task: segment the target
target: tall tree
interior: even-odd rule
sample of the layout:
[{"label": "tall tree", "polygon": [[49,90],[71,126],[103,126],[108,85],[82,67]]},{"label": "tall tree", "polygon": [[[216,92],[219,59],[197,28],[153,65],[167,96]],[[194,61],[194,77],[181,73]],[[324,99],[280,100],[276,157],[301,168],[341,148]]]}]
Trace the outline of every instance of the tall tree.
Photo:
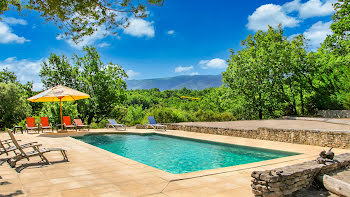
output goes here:
[{"label": "tall tree", "polygon": [[111,30],[113,33],[117,33],[119,26],[128,26],[128,18],[133,17],[147,17],[146,7],[154,5],[159,6],[163,5],[164,0],[120,0],[116,1],[110,0],[0,0],[0,14],[2,14],[9,9],[14,8],[18,10],[19,12],[24,9],[37,11],[47,21],[54,22],[61,29],[65,32],[64,35],[71,38],[77,42],[84,36],[91,35],[99,29]]},{"label": "tall tree", "polygon": [[244,48],[235,54],[233,51],[228,61],[229,65],[227,69],[223,74],[224,81],[233,91],[235,95],[243,98],[243,102],[247,110],[253,113],[256,112],[259,119],[283,115],[285,112],[285,103],[290,103],[295,106],[288,95],[287,88],[285,84],[288,77],[292,74],[291,71],[292,66],[291,55],[292,46],[283,33],[281,26],[277,29],[270,27],[267,32],[259,31],[254,35],[249,35],[247,39],[241,42]]},{"label": "tall tree", "polygon": [[26,116],[30,114],[31,109],[30,106],[26,100],[25,101],[26,97],[24,90],[14,83],[10,82],[6,83],[0,82],[0,115],[1,113],[0,120],[0,128],[11,128],[16,124],[22,121]]},{"label": "tall tree", "polygon": [[67,86],[89,94],[92,98],[78,101],[78,111],[82,119],[87,120],[89,124],[94,120],[98,122],[110,116],[114,106],[124,102],[126,98],[125,94],[126,84],[124,80],[127,76],[124,70],[120,66],[110,63],[106,64],[101,61],[98,53],[94,47],[84,47],[83,50],[86,54],[81,57],[77,55],[74,56],[71,61],[75,65],[71,65],[70,61],[64,56],[58,56],[52,53],[47,62],[44,62],[40,74],[43,84],[48,88],[58,84],[62,84]]}]

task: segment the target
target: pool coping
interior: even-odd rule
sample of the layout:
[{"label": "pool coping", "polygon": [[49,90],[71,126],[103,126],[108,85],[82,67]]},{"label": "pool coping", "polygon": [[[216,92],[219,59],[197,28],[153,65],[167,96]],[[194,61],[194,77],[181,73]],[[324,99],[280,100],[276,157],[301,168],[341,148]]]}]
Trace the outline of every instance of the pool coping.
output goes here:
[{"label": "pool coping", "polygon": [[[145,130],[141,130],[129,131],[99,131],[72,133],[65,135],[76,142],[102,152],[111,157],[124,160],[128,162],[137,164],[149,167],[160,173],[164,174],[169,182],[194,178],[221,174],[246,170],[253,169],[260,169],[262,170],[267,167],[270,168],[274,166],[279,166],[285,163],[298,161],[302,162],[306,160],[314,160],[318,155],[315,151],[311,151],[307,148],[304,148],[310,145],[291,144],[294,148],[277,146],[280,148],[272,148],[279,144],[285,145],[285,142],[281,142],[262,140],[241,138],[229,136],[223,136],[208,134],[196,134],[184,131],[181,132],[173,130],[169,130],[165,132]],[[289,156],[286,157],[239,165],[227,167],[198,171],[180,174],[173,174],[159,169],[116,154],[71,137],[74,136],[95,135],[96,134],[157,134],[178,137],[209,141],[213,142],[244,146],[282,151],[299,153],[299,155]],[[350,152],[350,150],[338,149],[332,149],[336,152],[342,153],[345,152]],[[317,147],[317,149],[322,150],[325,148],[323,147]],[[252,141],[262,143],[257,143],[251,144]]]}]

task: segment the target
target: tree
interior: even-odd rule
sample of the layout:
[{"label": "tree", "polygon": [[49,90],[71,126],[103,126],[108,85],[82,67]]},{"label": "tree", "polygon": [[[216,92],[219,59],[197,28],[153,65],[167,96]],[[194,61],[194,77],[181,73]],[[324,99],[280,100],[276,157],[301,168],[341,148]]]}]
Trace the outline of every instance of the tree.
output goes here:
[{"label": "tree", "polygon": [[65,85],[72,88],[89,94],[92,98],[77,101],[78,105],[77,105],[80,118],[90,123],[93,121],[99,122],[104,119],[110,116],[114,108],[125,101],[126,97],[126,84],[124,80],[127,76],[124,70],[119,66],[112,63],[105,64],[100,60],[100,56],[94,47],[84,47],[83,51],[86,55],[81,57],[76,54],[71,60],[74,65],[71,64],[67,57],[53,54],[49,57],[47,62],[43,62],[42,69],[40,72],[40,76],[45,87],[49,88],[59,84]]},{"label": "tree", "polygon": [[24,92],[20,87],[13,83],[6,83],[0,82],[0,115],[1,113],[0,120],[0,128],[11,128],[16,124],[22,121],[26,116],[30,114],[31,109],[29,105],[26,101],[26,97]]},{"label": "tree", "polygon": [[64,35],[73,39],[73,41],[77,42],[84,36],[91,35],[98,30],[101,29],[111,30],[113,33],[117,33],[119,26],[128,26],[127,19],[134,16],[137,17],[147,17],[146,7],[152,5],[159,6],[163,5],[164,0],[120,0],[116,1],[108,0],[0,0],[0,15],[11,8],[16,8],[19,12],[24,9],[37,11],[46,21],[54,22],[60,29],[64,30]]},{"label": "tree", "polygon": [[247,39],[242,41],[243,49],[237,52],[236,55],[231,49],[231,55],[228,61],[229,65],[227,69],[223,74],[223,81],[234,91],[235,95],[243,96],[244,104],[247,110],[257,113],[259,119],[276,115],[275,113],[283,107],[283,102],[286,98],[283,83],[288,68],[290,63],[289,43],[283,33],[281,26],[280,25],[277,31],[270,26],[267,32],[259,31],[254,35],[249,35]]},{"label": "tree", "polygon": [[331,28],[334,34],[332,35],[328,35],[324,43],[325,47],[329,50],[339,55],[343,55],[345,56],[350,54],[350,0],[338,0],[338,2],[332,5],[334,6],[335,12],[333,16],[332,15],[333,23],[331,26]]},{"label": "tree", "polygon": [[333,21],[331,28],[333,32],[333,35],[328,35],[321,47],[316,53],[310,54],[313,56],[315,63],[315,68],[317,68],[317,75],[315,75],[313,79],[318,88],[318,92],[313,99],[318,109],[349,109],[350,107],[350,54],[350,0],[338,0],[338,2],[333,5],[335,12],[332,17]]}]

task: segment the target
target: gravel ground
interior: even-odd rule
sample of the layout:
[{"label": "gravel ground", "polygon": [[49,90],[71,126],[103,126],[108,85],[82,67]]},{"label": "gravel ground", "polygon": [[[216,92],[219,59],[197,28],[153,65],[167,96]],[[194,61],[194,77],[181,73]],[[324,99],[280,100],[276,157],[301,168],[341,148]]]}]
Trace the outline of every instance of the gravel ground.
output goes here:
[{"label": "gravel ground", "polygon": [[301,129],[305,130],[312,129],[322,130],[335,131],[346,131],[350,132],[350,125],[330,123],[317,121],[297,120],[246,120],[244,121],[240,121],[218,122],[188,122],[178,123],[176,124],[187,125],[201,126],[212,127],[233,128],[240,129],[249,129],[253,130],[262,127],[272,128],[285,129]]}]

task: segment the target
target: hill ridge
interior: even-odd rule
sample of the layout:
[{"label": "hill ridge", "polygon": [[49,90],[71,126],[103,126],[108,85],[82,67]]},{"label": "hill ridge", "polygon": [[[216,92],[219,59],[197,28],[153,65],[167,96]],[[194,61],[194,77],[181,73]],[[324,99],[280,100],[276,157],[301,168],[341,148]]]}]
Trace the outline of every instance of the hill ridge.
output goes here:
[{"label": "hill ridge", "polygon": [[159,78],[146,79],[134,80],[126,80],[128,90],[129,89],[148,89],[157,88],[161,91],[168,90],[181,89],[184,87],[195,90],[200,90],[212,87],[218,87],[222,85],[222,76],[220,75],[179,75],[179,76]]}]

